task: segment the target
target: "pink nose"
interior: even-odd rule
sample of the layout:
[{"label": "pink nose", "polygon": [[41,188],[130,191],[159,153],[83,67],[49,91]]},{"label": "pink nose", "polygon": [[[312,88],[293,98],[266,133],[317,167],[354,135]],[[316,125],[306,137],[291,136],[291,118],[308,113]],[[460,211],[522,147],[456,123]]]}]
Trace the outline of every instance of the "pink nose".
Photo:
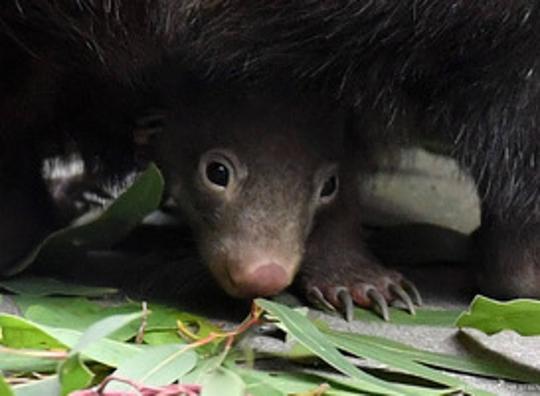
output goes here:
[{"label": "pink nose", "polygon": [[232,276],[235,289],[244,297],[271,296],[279,293],[289,285],[290,280],[286,272],[282,266],[271,261],[270,263],[257,266],[255,270],[239,274],[239,276]]}]

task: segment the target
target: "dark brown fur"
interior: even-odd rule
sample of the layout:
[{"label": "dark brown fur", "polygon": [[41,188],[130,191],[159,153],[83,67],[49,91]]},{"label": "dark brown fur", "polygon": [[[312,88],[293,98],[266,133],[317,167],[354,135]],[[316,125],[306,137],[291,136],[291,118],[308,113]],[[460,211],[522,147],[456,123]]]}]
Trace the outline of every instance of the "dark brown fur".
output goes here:
[{"label": "dark brown fur", "polygon": [[[482,225],[477,234],[479,255],[495,274],[487,280],[488,289],[507,295],[539,295],[538,225],[540,221],[539,123],[540,77],[540,7],[535,0],[504,1],[424,0],[353,2],[219,2],[162,0],[130,2],[120,0],[39,2],[18,0],[8,2],[0,13],[1,43],[8,60],[1,65],[3,96],[0,105],[1,173],[3,198],[28,194],[29,180],[37,179],[37,165],[44,152],[58,148],[67,133],[80,143],[89,158],[112,164],[112,169],[130,168],[130,118],[146,102],[155,78],[165,63],[182,76],[187,68],[208,81],[236,80],[249,87],[260,87],[273,81],[292,81],[291,86],[316,90],[355,107],[357,135],[347,146],[369,148],[375,141],[392,139],[410,126],[447,139],[455,144],[455,155],[476,180],[482,199]],[[20,171],[14,164],[21,153],[31,153],[32,160]],[[343,273],[371,271],[361,263],[358,270],[344,265]],[[334,224],[346,236],[357,225]],[[521,250],[517,260],[510,259],[515,248]],[[12,254],[1,258],[4,265],[12,261]],[[37,202],[25,204],[31,214]],[[523,233],[533,233],[532,237],[515,239]],[[322,262],[339,262],[330,257]],[[113,103],[104,105],[104,97]]]}]

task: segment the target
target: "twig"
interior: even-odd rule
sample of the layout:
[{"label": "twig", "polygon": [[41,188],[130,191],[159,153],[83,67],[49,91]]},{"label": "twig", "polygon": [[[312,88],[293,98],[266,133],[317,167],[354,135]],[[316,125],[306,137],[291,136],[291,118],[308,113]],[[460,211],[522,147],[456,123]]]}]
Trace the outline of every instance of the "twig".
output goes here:
[{"label": "twig", "polygon": [[226,339],[225,348],[226,350],[230,349],[234,341],[235,337],[243,333],[253,326],[259,323],[263,310],[255,304],[253,304],[249,315],[236,329],[231,331],[218,333],[216,332],[211,332],[208,336],[201,338],[194,334],[180,321],[177,322],[179,332],[181,336],[191,339],[195,341],[187,345],[186,349],[193,349],[210,343],[216,340]]},{"label": "twig", "polygon": [[138,344],[142,344],[144,340],[145,331],[147,327],[148,319],[148,315],[149,313],[147,303],[148,302],[144,301],[142,303],[142,318],[141,323],[136,336],[135,343]]}]

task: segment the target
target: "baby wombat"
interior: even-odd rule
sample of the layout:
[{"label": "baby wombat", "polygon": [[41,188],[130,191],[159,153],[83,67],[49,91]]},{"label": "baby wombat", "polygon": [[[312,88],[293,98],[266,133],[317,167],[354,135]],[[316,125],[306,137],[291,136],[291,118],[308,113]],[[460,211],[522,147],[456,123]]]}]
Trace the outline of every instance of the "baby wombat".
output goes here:
[{"label": "baby wombat", "polygon": [[[298,285],[310,296],[325,304],[344,308],[350,318],[353,300],[360,305],[378,305],[383,315],[387,316],[386,301],[398,297],[414,312],[413,303],[401,286],[405,286],[419,303],[419,298],[413,286],[399,275],[382,268],[363,250],[358,212],[355,207],[357,196],[356,176],[360,168],[349,159],[350,152],[345,145],[347,124],[344,110],[314,97],[297,93],[279,94],[212,89],[199,90],[186,101],[171,108],[171,116],[161,133],[148,138],[165,177],[169,195],[175,204],[177,213],[187,221],[195,233],[200,255],[222,287],[232,296],[243,297],[266,296],[277,294],[291,284],[299,270]],[[358,153],[354,157],[367,162]]]}]

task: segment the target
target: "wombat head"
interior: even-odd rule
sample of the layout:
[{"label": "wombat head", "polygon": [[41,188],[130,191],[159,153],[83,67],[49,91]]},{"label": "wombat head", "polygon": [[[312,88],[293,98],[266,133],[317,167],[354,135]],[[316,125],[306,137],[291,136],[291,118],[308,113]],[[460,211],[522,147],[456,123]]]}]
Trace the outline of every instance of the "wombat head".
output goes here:
[{"label": "wombat head", "polygon": [[291,284],[302,260],[305,242],[312,228],[317,213],[335,202],[339,185],[337,160],[341,149],[342,112],[334,108],[330,109],[311,98],[239,95],[221,93],[194,100],[174,109],[167,125],[158,138],[158,158],[166,179],[170,196],[195,233],[200,254],[217,280],[228,293],[237,297],[251,297],[277,294]]}]

